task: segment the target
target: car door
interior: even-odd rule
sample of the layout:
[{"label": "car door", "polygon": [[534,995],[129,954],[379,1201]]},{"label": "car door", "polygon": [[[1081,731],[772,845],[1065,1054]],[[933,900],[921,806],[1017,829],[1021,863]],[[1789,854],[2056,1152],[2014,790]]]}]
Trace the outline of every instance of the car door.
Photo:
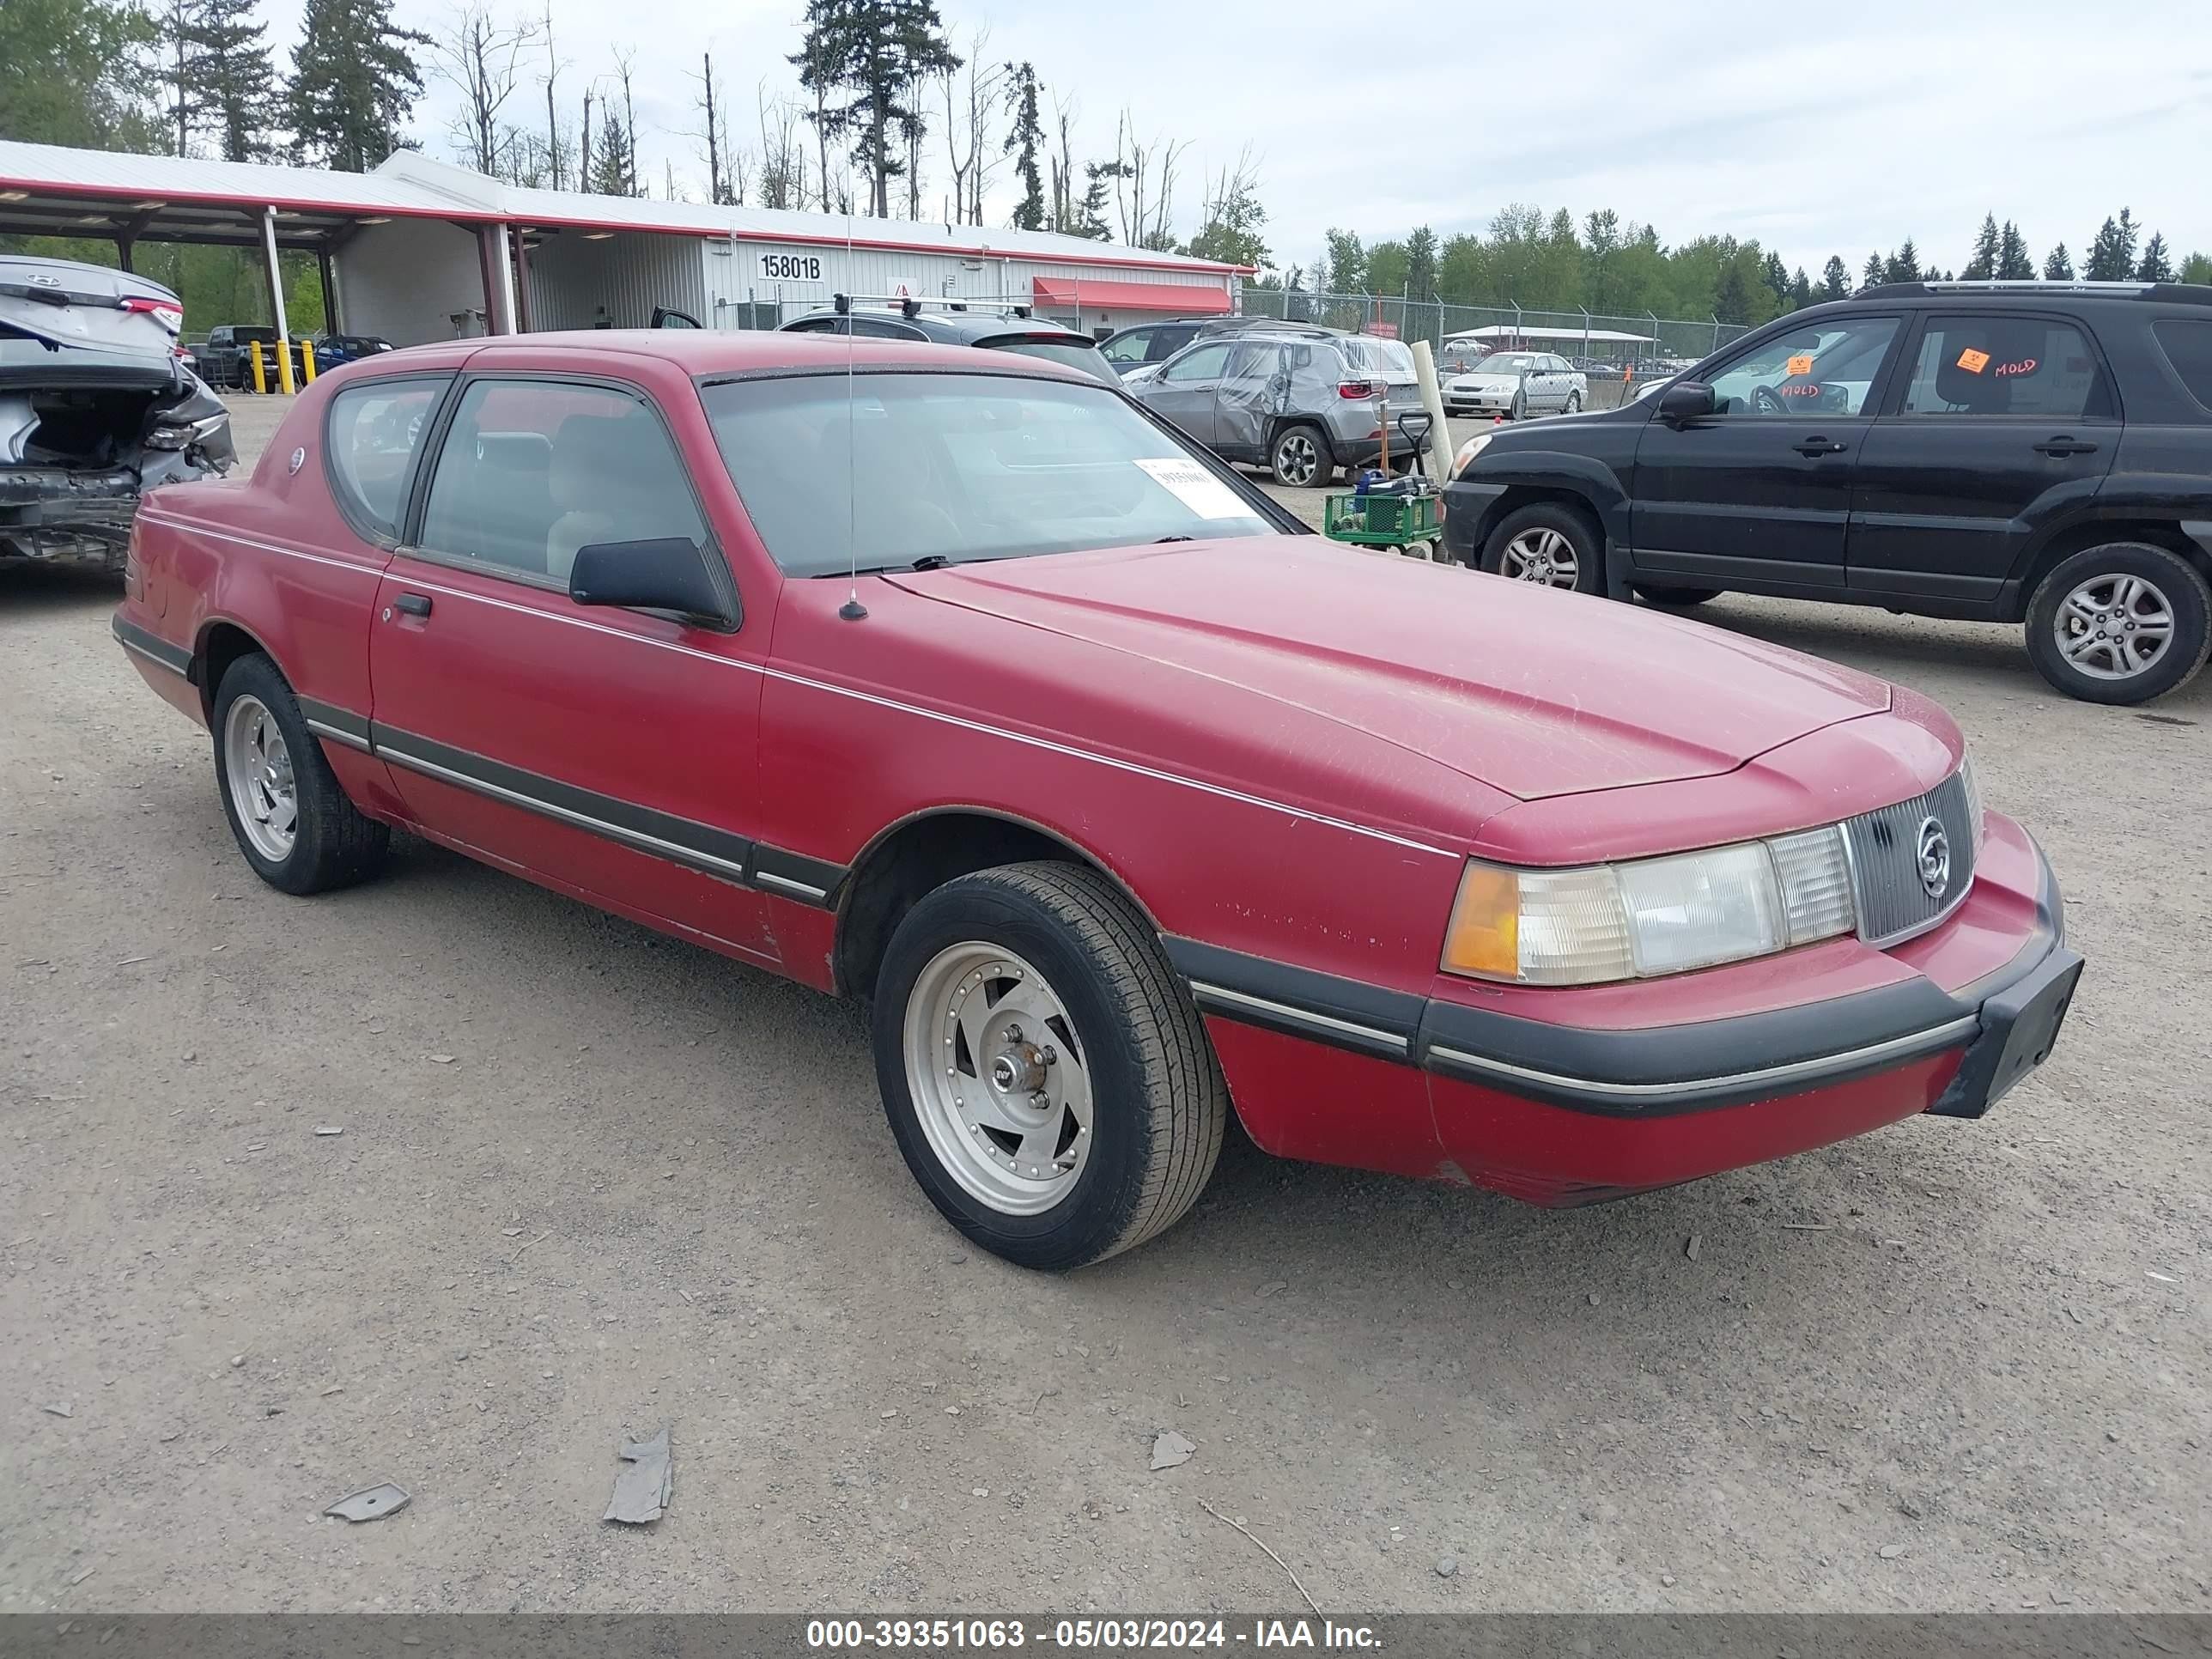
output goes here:
[{"label": "car door", "polygon": [[758,640],[661,613],[577,604],[568,592],[567,570],[581,545],[674,537],[690,540],[735,606],[735,590],[668,423],[641,389],[619,381],[507,374],[469,378],[449,400],[441,443],[416,489],[410,534],[386,570],[372,620],[372,743],[392,771],[409,811],[430,834],[530,875],[763,961],[775,960],[761,894],[748,886],[760,677],[749,653]]},{"label": "car door", "polygon": [[1199,343],[1166,362],[1144,390],[1143,401],[1201,444],[1212,446],[1216,433],[1216,392],[1226,370],[1232,346],[1226,342]]},{"label": "car door", "polygon": [[1765,334],[1709,371],[1715,402],[1712,414],[1675,422],[1660,413],[1666,392],[1650,400],[1653,412],[1638,441],[1631,483],[1632,565],[1636,572],[1662,577],[1696,579],[1696,583],[1839,598],[1845,580],[1846,551],[1856,462],[1904,324],[1897,313],[1852,313]]},{"label": "car door", "polygon": [[1849,552],[1849,585],[1856,592],[1978,606],[1995,604],[2018,561],[2045,527],[2087,504],[2113,464],[2122,417],[2111,374],[2094,341],[2080,322],[2054,314],[1962,311],[1924,315],[1882,413],[1867,432],[1855,486]]},{"label": "car door", "polygon": [[1271,341],[1243,341],[1233,345],[1215,393],[1212,447],[1228,459],[1257,461],[1265,458],[1274,416],[1284,408],[1287,392],[1281,343]]}]

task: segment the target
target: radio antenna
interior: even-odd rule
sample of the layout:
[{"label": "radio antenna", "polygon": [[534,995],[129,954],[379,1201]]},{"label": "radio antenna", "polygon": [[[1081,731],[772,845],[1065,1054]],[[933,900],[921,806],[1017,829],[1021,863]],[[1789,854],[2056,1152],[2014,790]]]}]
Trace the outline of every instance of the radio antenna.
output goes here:
[{"label": "radio antenna", "polygon": [[[849,304],[837,306],[848,346],[847,396],[848,567],[848,599],[837,613],[843,621],[854,622],[865,619],[869,613],[859,599],[857,590],[857,436],[854,357],[856,336]],[[854,270],[852,202],[849,193],[846,204],[846,270],[848,276]]]}]

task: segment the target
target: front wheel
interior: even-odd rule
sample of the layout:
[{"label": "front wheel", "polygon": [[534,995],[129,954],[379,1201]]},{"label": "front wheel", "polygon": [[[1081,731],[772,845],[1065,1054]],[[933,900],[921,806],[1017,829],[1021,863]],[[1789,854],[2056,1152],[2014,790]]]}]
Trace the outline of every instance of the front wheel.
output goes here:
[{"label": "front wheel", "polygon": [[1491,534],[1480,558],[1480,568],[1491,574],[1553,587],[1588,593],[1602,592],[1602,542],[1593,524],[1571,507],[1541,501],[1509,514]]},{"label": "front wheel", "polygon": [[1524,419],[1527,414],[1527,404],[1525,393],[1516,392],[1510,403],[1508,418],[1516,422]]},{"label": "front wheel", "polygon": [[2038,584],[2029,605],[2025,629],[2029,655],[2037,670],[2052,686],[2081,700],[2124,705],[2144,702],[2178,688],[2197,675],[2212,648],[2212,592],[2203,574],[2171,550],[2146,543],[2117,542],[2085,549],[2060,562]]},{"label": "front wheel", "polygon": [[1080,866],[1041,862],[1002,866],[956,879],[925,896],[898,925],[886,952],[877,989],[872,1026],[878,1080],[890,1127],[911,1173],[941,1212],[975,1243],[1021,1266],[1053,1271],[1082,1267],[1141,1243],[1172,1224],[1194,1205],[1218,1158],[1229,1097],[1196,1009],[1140,912],[1103,877]]},{"label": "front wheel", "polygon": [[1285,428],[1277,436],[1269,451],[1269,467],[1274,481],[1282,486],[1298,488],[1326,486],[1334,475],[1335,461],[1327,440],[1316,428],[1299,425]]},{"label": "front wheel", "polygon": [[1582,407],[1582,398],[1579,392],[1570,392],[1565,406],[1565,412],[1568,414],[1578,413]]}]

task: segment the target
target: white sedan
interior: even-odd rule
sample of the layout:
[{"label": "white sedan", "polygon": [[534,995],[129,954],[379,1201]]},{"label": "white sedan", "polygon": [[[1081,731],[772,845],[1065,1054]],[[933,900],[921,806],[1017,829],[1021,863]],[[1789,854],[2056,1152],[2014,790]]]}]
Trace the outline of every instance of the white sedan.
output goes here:
[{"label": "white sedan", "polygon": [[1450,378],[1443,386],[1443,398],[1449,415],[1499,415],[1516,420],[1532,414],[1579,411],[1588,401],[1587,377],[1556,354],[1506,351],[1492,353],[1470,371]]}]

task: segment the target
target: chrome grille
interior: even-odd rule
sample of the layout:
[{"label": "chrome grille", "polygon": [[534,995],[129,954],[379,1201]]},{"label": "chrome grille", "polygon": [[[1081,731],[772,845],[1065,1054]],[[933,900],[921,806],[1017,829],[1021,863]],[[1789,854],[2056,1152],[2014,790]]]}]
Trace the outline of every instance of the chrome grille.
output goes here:
[{"label": "chrome grille", "polygon": [[[1964,900],[1973,879],[1979,827],[1972,821],[1969,793],[1960,774],[1955,773],[1927,794],[1847,819],[1843,825],[1862,939],[1877,946],[1894,943],[1936,926]],[[1923,837],[1931,821],[1940,830],[1948,860],[1948,877],[1932,895],[1922,878]]]}]

